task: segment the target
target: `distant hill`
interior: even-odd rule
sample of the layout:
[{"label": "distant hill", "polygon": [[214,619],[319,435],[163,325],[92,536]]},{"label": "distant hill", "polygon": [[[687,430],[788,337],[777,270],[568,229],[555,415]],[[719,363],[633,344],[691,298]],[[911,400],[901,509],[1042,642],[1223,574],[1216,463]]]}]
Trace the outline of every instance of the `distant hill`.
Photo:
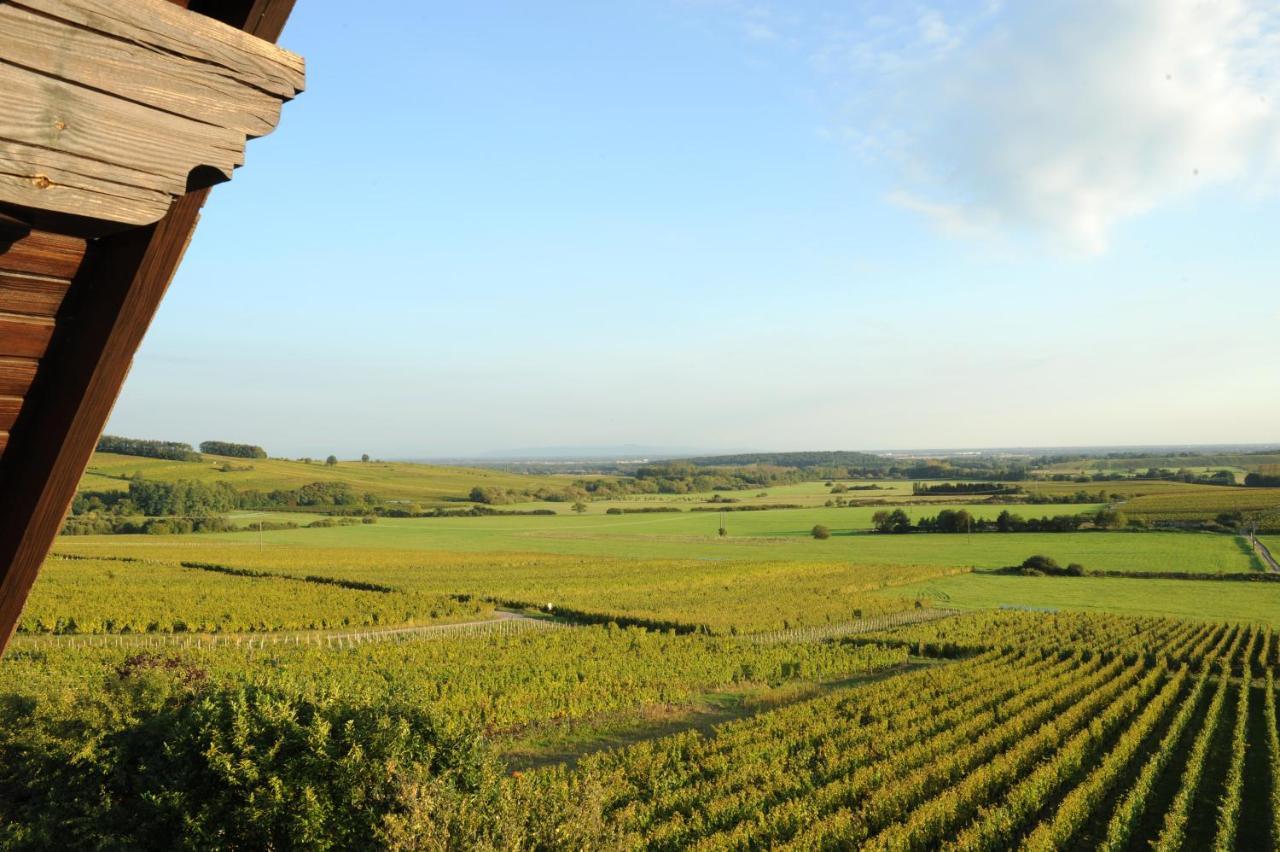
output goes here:
[{"label": "distant hill", "polygon": [[553,461],[562,462],[575,461],[612,462],[680,458],[705,451],[705,449],[696,449],[634,444],[617,445],[576,445],[522,448],[482,453],[474,456],[445,459],[451,462],[480,462],[485,463],[504,462]]},{"label": "distant hill", "polygon": [[252,459],[206,455],[198,461],[179,461],[100,452],[93,455],[80,485],[82,491],[127,490],[128,478],[140,473],[146,479],[158,481],[193,480],[205,482],[226,482],[237,488],[262,490],[293,489],[315,482],[343,482],[360,492],[372,493],[385,500],[446,501],[465,499],[473,487],[479,486],[519,490],[544,488],[552,483],[548,477],[508,473],[494,470],[403,462],[376,462],[342,461],[334,466],[325,465],[322,458],[311,462],[277,459]]},{"label": "distant hill", "polygon": [[890,457],[857,451],[800,451],[796,452],[748,453],[684,457],[681,461],[700,466],[744,466],[757,464],[800,468],[840,466],[867,469],[887,469],[901,462]]}]

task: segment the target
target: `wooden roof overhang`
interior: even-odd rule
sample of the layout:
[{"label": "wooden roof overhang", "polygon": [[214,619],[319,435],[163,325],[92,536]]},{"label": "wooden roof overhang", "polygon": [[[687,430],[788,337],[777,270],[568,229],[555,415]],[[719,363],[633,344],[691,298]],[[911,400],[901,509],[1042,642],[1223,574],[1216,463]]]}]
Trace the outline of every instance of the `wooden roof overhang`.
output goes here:
[{"label": "wooden roof overhang", "polygon": [[304,60],[275,46],[295,0],[0,0],[0,653],[11,637],[30,589],[56,535],[140,343],[191,238],[210,188],[243,163],[246,140],[272,131],[279,119],[281,105],[302,90]]}]

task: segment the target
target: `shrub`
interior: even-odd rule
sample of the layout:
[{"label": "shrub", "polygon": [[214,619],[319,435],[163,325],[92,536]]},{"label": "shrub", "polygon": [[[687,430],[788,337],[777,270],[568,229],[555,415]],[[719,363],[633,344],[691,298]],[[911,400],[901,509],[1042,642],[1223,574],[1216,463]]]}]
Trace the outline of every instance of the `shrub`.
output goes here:
[{"label": "shrub", "polygon": [[1042,573],[1059,573],[1062,569],[1060,565],[1053,558],[1042,555],[1034,555],[1025,559],[1021,566],[1025,571],[1030,570],[1038,571]]},{"label": "shrub", "polygon": [[[214,686],[203,670],[181,657],[132,656],[105,678],[104,688],[80,702],[27,702],[10,698],[0,703],[0,834],[21,839],[27,848],[174,848],[176,840],[188,848],[261,849],[384,849],[389,818],[405,811],[404,789],[410,785],[430,790],[446,804],[494,785],[498,772],[477,737],[449,729],[418,707],[397,703],[362,704],[247,686]],[[434,815],[447,821],[451,807]]]},{"label": "shrub", "polygon": [[822,540],[829,539],[831,535],[829,528],[820,524],[814,526],[811,531],[811,534],[814,539]]}]

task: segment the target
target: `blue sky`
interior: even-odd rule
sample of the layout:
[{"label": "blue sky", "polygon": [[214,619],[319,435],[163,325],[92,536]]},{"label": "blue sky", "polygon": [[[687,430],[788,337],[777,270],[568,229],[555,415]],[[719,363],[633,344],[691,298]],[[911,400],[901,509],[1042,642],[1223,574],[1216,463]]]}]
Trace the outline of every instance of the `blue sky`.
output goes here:
[{"label": "blue sky", "polygon": [[1280,277],[1275,223],[1280,212],[1280,22],[1268,3],[1182,0],[941,4],[621,0],[611,3],[371,3],[356,17],[340,4],[300,0],[281,44],[307,57],[308,84],[273,135],[249,143],[246,166],[213,194],[194,242],[138,356],[108,429],[141,438],[250,440],[279,455],[449,456],[529,446],[622,444],[777,449],[1280,441]]}]

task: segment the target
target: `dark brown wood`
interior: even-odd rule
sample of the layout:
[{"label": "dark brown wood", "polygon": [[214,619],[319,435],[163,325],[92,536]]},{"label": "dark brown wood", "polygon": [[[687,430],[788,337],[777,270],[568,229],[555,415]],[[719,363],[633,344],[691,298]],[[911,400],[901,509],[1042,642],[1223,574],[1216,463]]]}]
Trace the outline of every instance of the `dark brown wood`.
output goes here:
[{"label": "dark brown wood", "polygon": [[34,379],[38,363],[35,359],[8,357],[0,357],[0,394],[20,397],[26,395]]},{"label": "dark brown wood", "polygon": [[23,276],[0,272],[0,312],[28,315],[51,318],[56,316],[69,285],[68,281],[56,279],[31,276]]},{"label": "dark brown wood", "polygon": [[9,243],[0,242],[0,271],[37,274],[69,281],[78,271],[86,249],[86,241],[83,239],[40,231],[32,231],[28,235]]},{"label": "dark brown wood", "polygon": [[7,643],[36,574],[57,532],[131,364],[131,360],[185,251],[207,191],[184,195],[159,223],[94,242],[72,287],[79,290],[75,313],[61,322],[13,430],[0,464],[0,564],[8,567],[0,582],[0,639]]},{"label": "dark brown wood", "polygon": [[45,354],[55,327],[54,322],[50,319],[14,314],[0,314],[0,356],[13,356],[39,359]]},{"label": "dark brown wood", "polygon": [[22,405],[22,398],[17,396],[0,395],[0,431],[7,433],[12,426],[17,417]]},{"label": "dark brown wood", "polygon": [[[32,358],[0,358],[0,389],[31,383],[10,434],[0,434],[0,642],[0,654],[15,630],[25,600],[57,533],[131,365],[132,359],[190,240],[208,191],[203,189],[181,195],[158,222],[94,240],[76,270],[44,356],[31,380]],[[286,22],[294,0],[256,0],[241,19],[219,18],[261,38],[274,42]],[[47,264],[37,269],[11,270],[49,275]],[[242,0],[226,3],[234,8]]]}]

